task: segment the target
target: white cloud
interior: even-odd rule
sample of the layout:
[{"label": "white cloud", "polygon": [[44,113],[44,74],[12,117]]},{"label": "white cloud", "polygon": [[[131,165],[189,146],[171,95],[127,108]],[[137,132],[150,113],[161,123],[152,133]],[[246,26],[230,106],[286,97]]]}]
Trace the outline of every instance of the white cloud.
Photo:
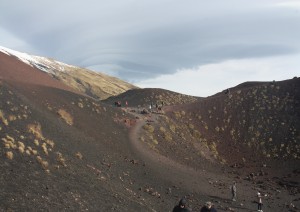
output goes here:
[{"label": "white cloud", "polygon": [[241,83],[248,81],[271,81],[275,80],[278,81],[292,78],[300,74],[299,70],[294,67],[300,67],[300,60],[299,62],[300,55],[295,55],[293,56],[286,56],[258,59],[229,60],[220,63],[203,65],[195,68],[178,70],[175,74],[163,75],[152,79],[140,81],[136,85],[143,88],[150,87],[162,88],[185,94],[204,97],[209,96],[228,88],[233,87]]},{"label": "white cloud", "polygon": [[[0,45],[19,51],[52,58],[70,64],[88,68],[115,76],[131,83],[136,83],[150,87],[161,87],[184,93],[202,96],[211,95],[223,89],[248,80],[263,80],[262,73],[267,73],[279,67],[272,66],[267,58],[295,54],[300,54],[300,17],[299,8],[300,2],[295,0],[254,0],[250,1],[232,0],[228,1],[212,0],[191,0],[187,1],[177,0],[122,0],[122,2],[98,0],[92,0],[88,3],[78,0],[72,2],[55,0],[50,1],[24,0],[16,5],[14,1],[2,0],[0,5],[6,9],[0,12]],[[262,60],[251,60],[254,58],[266,58]],[[291,65],[287,63],[288,69],[292,70]],[[51,15],[44,14],[51,10]],[[282,65],[281,70],[288,70]],[[284,74],[280,80],[287,78]],[[197,67],[192,69],[180,69],[184,68]],[[177,79],[183,79],[179,83]]]}]

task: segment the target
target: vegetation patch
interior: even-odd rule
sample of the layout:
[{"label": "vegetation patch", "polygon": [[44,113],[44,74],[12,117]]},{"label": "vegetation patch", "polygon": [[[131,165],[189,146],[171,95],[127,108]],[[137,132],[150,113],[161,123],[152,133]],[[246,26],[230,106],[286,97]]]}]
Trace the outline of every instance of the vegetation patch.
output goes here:
[{"label": "vegetation patch", "polygon": [[144,125],[143,128],[145,130],[151,133],[155,132],[154,131],[154,127],[150,124],[148,123]]},{"label": "vegetation patch", "polygon": [[70,113],[69,114],[66,110],[62,109],[59,109],[57,113],[58,113],[58,114],[67,124],[72,126],[73,124],[73,118]]},{"label": "vegetation patch", "polygon": [[77,158],[81,160],[83,157],[83,155],[79,152],[78,151],[75,155]]},{"label": "vegetation patch", "polygon": [[5,126],[9,125],[8,124],[8,120],[6,119],[2,110],[0,110],[0,119]]},{"label": "vegetation patch", "polygon": [[12,151],[8,151],[7,153],[6,151],[6,157],[11,160],[13,159],[13,155],[14,156]]},{"label": "vegetation patch", "polygon": [[35,135],[37,139],[38,138],[41,139],[45,138],[43,137],[40,123],[35,123],[37,124],[29,124],[27,127],[29,132]]}]

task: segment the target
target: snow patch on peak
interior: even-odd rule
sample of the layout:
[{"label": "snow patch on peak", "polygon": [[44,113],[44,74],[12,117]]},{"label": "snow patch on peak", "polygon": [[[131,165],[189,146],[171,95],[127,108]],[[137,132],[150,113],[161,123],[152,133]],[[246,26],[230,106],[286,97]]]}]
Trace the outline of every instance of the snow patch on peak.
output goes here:
[{"label": "snow patch on peak", "polygon": [[11,50],[11,49],[0,46],[0,48],[1,52],[2,52],[8,55],[17,57],[19,60],[29,65],[31,65],[31,63],[30,62],[34,60],[31,56],[25,53],[20,52],[13,50]]},{"label": "snow patch on peak", "polygon": [[35,67],[42,71],[53,74],[54,71],[58,71],[65,72],[75,68],[77,67],[70,65],[54,60],[39,56],[30,55],[26,53],[19,52],[11,49],[0,46],[0,51],[10,56],[14,56],[18,58],[21,61],[33,67]]},{"label": "snow patch on peak", "polygon": [[0,52],[5,53],[3,54],[9,55],[9,53],[4,49],[5,48],[0,46]]},{"label": "snow patch on peak", "polygon": [[31,67],[35,67],[45,72],[48,72],[48,67],[40,63],[39,62],[39,61],[34,58],[35,57],[26,53],[19,52],[11,49],[0,46],[0,50],[3,52],[8,55],[17,57],[18,59],[19,60],[31,66]]}]

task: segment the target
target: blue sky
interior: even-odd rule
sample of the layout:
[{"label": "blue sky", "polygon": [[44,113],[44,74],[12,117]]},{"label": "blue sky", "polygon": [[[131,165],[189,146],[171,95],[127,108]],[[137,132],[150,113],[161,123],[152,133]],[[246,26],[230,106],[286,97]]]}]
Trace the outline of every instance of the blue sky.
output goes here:
[{"label": "blue sky", "polygon": [[209,0],[128,0],[116,1],[90,0],[84,1],[78,0],[52,1],[24,0],[16,2],[8,0],[0,0],[2,9],[0,15],[0,45],[11,49],[36,55],[50,57],[63,62],[102,72],[117,77],[141,87],[156,87],[196,96],[208,96],[246,81],[261,81],[284,80],[300,75],[300,1],[264,0]]}]

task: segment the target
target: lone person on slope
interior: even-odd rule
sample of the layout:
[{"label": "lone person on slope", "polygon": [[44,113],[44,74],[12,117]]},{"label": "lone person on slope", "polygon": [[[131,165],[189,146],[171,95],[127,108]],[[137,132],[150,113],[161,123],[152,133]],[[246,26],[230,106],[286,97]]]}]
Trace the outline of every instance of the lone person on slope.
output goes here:
[{"label": "lone person on slope", "polygon": [[232,201],[236,201],[236,192],[237,194],[236,182],[234,181],[232,186],[231,186],[232,200]]}]

